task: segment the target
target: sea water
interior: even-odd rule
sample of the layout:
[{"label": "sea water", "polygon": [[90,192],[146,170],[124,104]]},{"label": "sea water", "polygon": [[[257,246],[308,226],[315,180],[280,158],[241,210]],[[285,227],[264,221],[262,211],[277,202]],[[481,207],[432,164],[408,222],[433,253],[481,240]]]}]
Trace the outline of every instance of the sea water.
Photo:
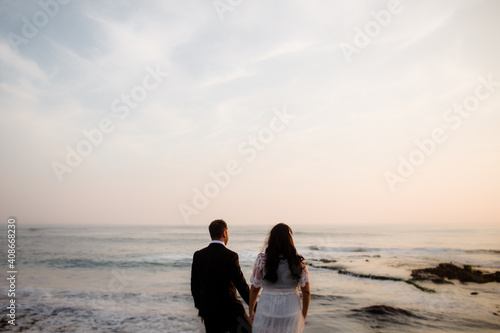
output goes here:
[{"label": "sea water", "polygon": [[[7,331],[38,332],[204,332],[190,293],[190,272],[193,253],[209,244],[208,228],[204,225],[164,226],[18,226],[17,235],[16,327],[6,323],[7,279],[2,278],[0,299],[3,310],[0,329]],[[331,224],[314,226],[291,225],[296,247],[309,264],[312,296],[305,332],[500,332],[500,283],[477,284],[455,281],[451,284],[439,285],[429,282],[417,282],[417,286],[408,283],[412,269],[437,266],[441,262],[471,265],[486,272],[500,270],[500,227],[489,225],[441,225],[343,226]],[[229,248],[238,253],[242,270],[248,282],[257,254],[264,248],[266,236],[272,226],[241,226],[229,224]],[[1,233],[3,258],[7,259],[6,230]],[[369,275],[388,279],[373,279]],[[1,274],[6,274],[6,264]]]}]

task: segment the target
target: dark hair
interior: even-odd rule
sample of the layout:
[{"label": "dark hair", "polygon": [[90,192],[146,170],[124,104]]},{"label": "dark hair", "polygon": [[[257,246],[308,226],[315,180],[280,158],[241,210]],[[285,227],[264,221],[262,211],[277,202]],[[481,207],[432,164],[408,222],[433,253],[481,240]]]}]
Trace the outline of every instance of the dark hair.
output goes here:
[{"label": "dark hair", "polygon": [[292,231],[290,227],[282,222],[273,227],[269,234],[267,242],[267,247],[265,251],[266,255],[265,271],[267,272],[263,278],[273,283],[275,283],[278,279],[277,271],[280,259],[282,258],[286,259],[293,277],[298,281],[302,273],[302,263],[304,258],[297,253],[292,236]]},{"label": "dark hair", "polygon": [[219,219],[212,221],[211,224],[210,223],[209,228],[210,235],[212,240],[221,239],[223,235],[223,233],[228,227],[227,228],[227,224],[224,220],[220,219]]}]

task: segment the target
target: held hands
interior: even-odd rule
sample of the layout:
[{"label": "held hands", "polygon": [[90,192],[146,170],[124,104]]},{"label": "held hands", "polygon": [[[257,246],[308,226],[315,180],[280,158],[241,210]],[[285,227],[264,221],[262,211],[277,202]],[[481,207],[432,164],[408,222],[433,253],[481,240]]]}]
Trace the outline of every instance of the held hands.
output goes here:
[{"label": "held hands", "polygon": [[[255,316],[255,310],[256,312],[258,302],[255,301],[259,290],[261,288],[257,289],[252,286],[251,288],[250,297],[251,299],[249,305],[249,320],[252,324],[253,323]],[[256,290],[257,294],[253,294]]]},{"label": "held hands", "polygon": [[255,317],[255,313],[252,309],[250,312],[249,310],[249,318],[250,322],[254,322],[253,321]]}]

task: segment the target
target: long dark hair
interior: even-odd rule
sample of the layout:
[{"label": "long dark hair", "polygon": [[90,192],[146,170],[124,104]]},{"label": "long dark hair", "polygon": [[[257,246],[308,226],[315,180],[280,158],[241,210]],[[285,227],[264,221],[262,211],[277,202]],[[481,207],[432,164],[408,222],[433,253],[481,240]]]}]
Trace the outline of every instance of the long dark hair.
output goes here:
[{"label": "long dark hair", "polygon": [[297,253],[293,240],[291,227],[283,223],[279,223],[273,227],[268,236],[267,247],[265,251],[266,255],[266,265],[265,263],[266,273],[263,278],[273,283],[275,283],[278,279],[277,271],[280,259],[286,259],[293,277],[298,281],[302,273],[302,263],[304,258]]}]

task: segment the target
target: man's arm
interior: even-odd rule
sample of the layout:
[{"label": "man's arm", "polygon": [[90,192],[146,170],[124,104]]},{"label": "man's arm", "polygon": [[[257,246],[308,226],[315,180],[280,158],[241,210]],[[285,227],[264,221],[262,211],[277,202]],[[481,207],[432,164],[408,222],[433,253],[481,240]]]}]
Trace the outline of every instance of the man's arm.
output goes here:
[{"label": "man's arm", "polygon": [[235,253],[233,258],[232,258],[230,270],[230,276],[231,280],[235,286],[241,296],[246,303],[249,304],[249,287],[240,268],[238,255]]},{"label": "man's arm", "polygon": [[201,302],[201,293],[200,280],[199,280],[196,268],[197,263],[196,256],[196,252],[193,257],[192,267],[191,274],[191,292],[194,299],[195,307],[199,310],[200,310]]}]

